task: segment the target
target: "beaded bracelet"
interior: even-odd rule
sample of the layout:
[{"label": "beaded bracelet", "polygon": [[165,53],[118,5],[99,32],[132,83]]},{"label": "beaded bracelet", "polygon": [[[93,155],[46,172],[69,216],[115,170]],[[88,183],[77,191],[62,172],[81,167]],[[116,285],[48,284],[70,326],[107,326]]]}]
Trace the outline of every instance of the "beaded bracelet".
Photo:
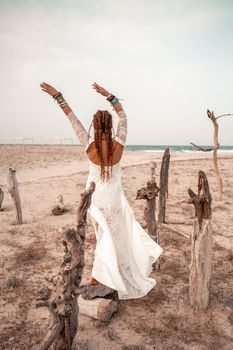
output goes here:
[{"label": "beaded bracelet", "polygon": [[113,99],[110,103],[113,105],[120,103],[119,102],[119,101],[115,96],[114,101]]},{"label": "beaded bracelet", "polygon": [[59,98],[63,98],[62,94],[63,93],[59,92],[57,94],[53,96],[54,100],[58,100]]},{"label": "beaded bracelet", "polygon": [[116,96],[115,96],[111,94],[107,97],[107,100],[113,105],[119,103],[119,101]]},{"label": "beaded bracelet", "polygon": [[64,101],[60,103],[59,104],[62,109],[68,105],[66,101]]}]

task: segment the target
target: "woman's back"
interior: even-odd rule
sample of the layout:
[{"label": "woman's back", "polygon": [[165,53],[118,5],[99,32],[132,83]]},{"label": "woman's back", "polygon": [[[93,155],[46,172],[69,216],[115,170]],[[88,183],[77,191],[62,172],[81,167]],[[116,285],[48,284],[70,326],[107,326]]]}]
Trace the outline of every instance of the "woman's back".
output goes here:
[{"label": "woman's back", "polygon": [[[100,166],[100,162],[97,149],[93,140],[86,149],[86,153],[89,160],[93,163]],[[122,157],[123,152],[124,148],[123,146],[113,139],[113,148],[112,157],[111,162],[112,160],[112,165],[119,163]],[[104,138],[101,143],[102,152],[104,164],[105,166],[110,165],[109,163],[108,154],[108,150],[107,146],[106,141]]]}]

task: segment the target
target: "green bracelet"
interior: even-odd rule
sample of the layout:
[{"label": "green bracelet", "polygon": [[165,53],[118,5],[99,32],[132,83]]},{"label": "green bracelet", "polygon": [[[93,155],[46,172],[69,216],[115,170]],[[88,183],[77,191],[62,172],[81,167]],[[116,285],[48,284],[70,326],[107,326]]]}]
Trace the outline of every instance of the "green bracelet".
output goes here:
[{"label": "green bracelet", "polygon": [[63,98],[62,93],[60,92],[52,98],[54,98],[54,100],[58,100],[59,98]]},{"label": "green bracelet", "polygon": [[113,106],[114,105],[119,103],[119,100],[116,98],[115,98],[110,102]]}]

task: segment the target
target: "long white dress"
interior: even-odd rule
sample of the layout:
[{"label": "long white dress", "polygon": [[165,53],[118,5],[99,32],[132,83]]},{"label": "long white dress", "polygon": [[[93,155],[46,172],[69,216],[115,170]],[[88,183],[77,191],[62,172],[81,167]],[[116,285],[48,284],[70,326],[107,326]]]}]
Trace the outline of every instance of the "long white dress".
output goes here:
[{"label": "long white dress", "polygon": [[[96,246],[93,266],[92,271],[92,276],[101,283],[114,289],[118,292],[119,299],[124,299],[139,298],[145,295],[155,286],[156,282],[154,278],[149,277],[152,270],[152,265],[158,258],[162,252],[162,248],[150,237],[136,220],[133,212],[125,196],[121,181],[121,167],[120,162],[113,166],[113,174],[109,181],[105,183],[101,182],[100,175],[100,166],[95,164],[89,160],[89,174],[86,185],[87,189],[91,181],[95,182],[96,188],[92,196],[92,201],[89,209],[89,213],[93,221],[96,235]],[[99,223],[97,230],[95,223]]]},{"label": "long white dress", "polygon": [[[152,271],[152,265],[159,257],[163,250],[147,233],[136,220],[133,212],[126,198],[121,181],[121,162],[114,165],[111,178],[106,182],[101,182],[100,171],[100,167],[89,160],[89,175],[86,184],[87,189],[93,180],[96,185],[92,198],[91,205],[88,212],[92,220],[96,238],[96,245],[92,272],[92,276],[101,283],[117,291],[119,299],[126,299],[139,298],[144,296],[155,286],[156,282],[154,278],[149,277]],[[91,141],[85,129],[72,111],[68,116],[82,144],[87,148]],[[127,128],[125,111],[118,112],[119,120],[118,130],[114,140],[124,145]]]}]

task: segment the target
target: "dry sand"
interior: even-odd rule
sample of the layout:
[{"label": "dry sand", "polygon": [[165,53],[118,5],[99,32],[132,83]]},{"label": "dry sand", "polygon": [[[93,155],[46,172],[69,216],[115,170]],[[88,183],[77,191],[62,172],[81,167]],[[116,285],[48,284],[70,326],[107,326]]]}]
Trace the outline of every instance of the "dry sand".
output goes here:
[{"label": "dry sand", "polygon": [[[223,180],[223,201],[217,201],[216,182],[213,171],[211,154],[195,152],[191,153],[176,152],[171,155],[167,220],[175,222],[181,221],[190,222],[194,216],[192,206],[181,203],[188,197],[187,190],[190,186],[196,192],[198,169],[206,171],[213,199],[213,216],[214,236],[213,269],[211,285],[210,303],[207,312],[195,314],[190,308],[188,302],[188,285],[190,254],[190,240],[167,229],[161,228],[161,245],[164,250],[161,260],[161,270],[151,275],[157,280],[157,286],[141,299],[120,301],[118,310],[109,323],[105,324],[82,315],[79,316],[78,341],[81,349],[105,349],[138,350],[142,349],[171,350],[187,350],[232,349],[233,327],[233,238],[233,154],[220,153],[220,164]],[[44,308],[35,309],[35,301],[41,288],[51,285],[52,278],[57,273],[63,252],[60,242],[59,228],[62,224],[73,224],[80,193],[84,190],[88,172],[88,165],[83,150],[78,146],[2,146],[0,148],[0,186],[5,193],[3,205],[4,211],[0,212],[1,267],[0,338],[0,349],[16,350],[32,349],[42,340],[50,320],[48,311]],[[149,160],[157,161],[157,181],[162,152],[139,152],[125,151],[122,161],[122,180],[126,195],[139,222],[143,223],[143,201],[135,201],[136,191],[145,184],[149,177]],[[13,204],[7,189],[6,175],[9,167],[16,168],[22,204],[24,225],[19,226],[15,225],[15,214]],[[89,222],[86,244],[86,264],[82,283],[86,283],[90,276],[95,245],[92,239],[92,228]],[[63,195],[65,204],[70,211],[61,216],[51,216],[51,208],[59,194]],[[193,226],[175,224],[176,228],[183,230],[188,237],[191,233]]]}]

